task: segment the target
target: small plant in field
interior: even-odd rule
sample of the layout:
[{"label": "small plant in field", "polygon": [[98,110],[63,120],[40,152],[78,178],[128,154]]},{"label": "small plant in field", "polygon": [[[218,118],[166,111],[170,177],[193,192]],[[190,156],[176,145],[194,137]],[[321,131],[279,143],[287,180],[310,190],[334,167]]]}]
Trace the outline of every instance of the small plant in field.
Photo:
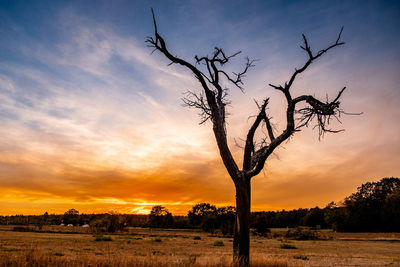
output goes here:
[{"label": "small plant in field", "polygon": [[119,238],[124,239],[134,239],[134,237],[132,236],[122,236]]},{"label": "small plant in field", "polygon": [[28,227],[16,226],[17,227],[13,227],[13,231],[22,232],[30,232],[34,230]]},{"label": "small plant in field", "polygon": [[64,254],[59,252],[57,252],[53,255],[58,256],[64,256]]},{"label": "small plant in field", "polygon": [[156,237],[151,240],[154,242],[162,242],[161,238],[157,237]]},{"label": "small plant in field", "polygon": [[280,248],[285,249],[296,249],[298,248],[294,245],[287,243],[281,243],[280,246]]},{"label": "small plant in field", "polygon": [[112,240],[111,236],[108,236],[98,235],[96,236],[95,237],[95,241],[112,241]]},{"label": "small plant in field", "polygon": [[316,240],[323,239],[319,231],[311,230],[304,228],[300,227],[298,227],[292,230],[288,230],[285,234],[285,238],[289,239],[300,240]]},{"label": "small plant in field", "polygon": [[293,258],[295,259],[308,260],[310,259],[306,256],[302,255],[294,255]]},{"label": "small plant in field", "polygon": [[3,251],[10,252],[21,251],[21,249],[17,248],[11,248],[3,247],[3,249],[2,247]]},{"label": "small plant in field", "polygon": [[223,241],[220,240],[216,240],[218,241],[215,241],[213,245],[216,246],[224,246],[224,245]]},{"label": "small plant in field", "polygon": [[194,240],[201,240],[201,237],[200,236],[196,236],[195,235]]}]

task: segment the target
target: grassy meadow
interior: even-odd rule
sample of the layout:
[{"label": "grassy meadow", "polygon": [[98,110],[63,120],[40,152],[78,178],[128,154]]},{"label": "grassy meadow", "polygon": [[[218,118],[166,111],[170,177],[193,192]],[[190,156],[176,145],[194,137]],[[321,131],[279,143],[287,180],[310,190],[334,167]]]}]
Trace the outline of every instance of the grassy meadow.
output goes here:
[{"label": "grassy meadow", "polygon": [[[81,227],[49,226],[43,227],[42,232],[25,232],[13,231],[13,226],[0,226],[0,266],[116,266],[120,267],[129,266],[230,266],[232,257],[232,238],[212,235],[203,232],[192,230],[159,230],[140,228],[130,228],[124,234],[96,235]],[[400,266],[400,233],[336,233],[328,231],[323,233],[327,240],[311,240],[307,241],[287,240],[279,237],[271,238],[252,236],[251,241],[251,260],[252,266]]]}]

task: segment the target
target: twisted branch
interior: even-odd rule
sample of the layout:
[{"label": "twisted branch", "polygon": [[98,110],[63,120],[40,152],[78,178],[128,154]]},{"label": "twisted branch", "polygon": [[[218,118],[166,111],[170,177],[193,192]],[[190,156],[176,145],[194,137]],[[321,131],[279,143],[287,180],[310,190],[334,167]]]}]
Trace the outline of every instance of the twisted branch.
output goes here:
[{"label": "twisted branch", "polygon": [[[270,99],[266,97],[260,105],[256,102],[258,113],[247,134],[244,147],[243,164],[243,169],[239,170],[228,146],[226,128],[226,112],[225,107],[230,103],[228,99],[228,89],[221,86],[223,79],[243,91],[243,79],[250,68],[254,66],[255,61],[248,58],[242,71],[229,75],[223,68],[231,59],[242,53],[240,51],[228,56],[221,48],[215,47],[212,56],[195,57],[195,66],[180,58],[171,54],[167,48],[164,39],[159,35],[153,9],[154,37],[148,37],[146,41],[150,47],[154,48],[152,52],[159,51],[169,59],[171,64],[179,64],[192,71],[194,75],[200,83],[203,89],[200,94],[188,91],[182,99],[184,106],[193,107],[200,110],[201,124],[209,120],[213,123],[213,129],[222,160],[231,177],[235,182],[239,179],[248,179],[260,173],[264,166],[266,160],[280,144],[287,140],[296,132],[309,125],[314,119],[318,123],[314,126],[319,128],[319,139],[326,132],[336,133],[343,131],[328,128],[332,118],[340,122],[340,116],[347,113],[340,109],[340,98],[346,87],[340,90],[334,100],[321,101],[310,95],[304,95],[293,98],[290,90],[298,75],[305,71],[312,63],[333,48],[344,45],[340,38],[343,31],[342,27],[334,43],[326,48],[314,53],[305,35],[301,35],[304,43],[299,47],[307,53],[308,59],[300,68],[296,69],[284,85],[278,85],[268,84],[273,88],[280,91],[284,94],[287,103],[286,112],[286,127],[280,134],[276,135],[271,120],[266,111]],[[258,129],[262,129],[263,124],[267,129],[260,141],[255,141],[255,136]],[[299,103],[305,103],[305,107],[295,109]]]}]

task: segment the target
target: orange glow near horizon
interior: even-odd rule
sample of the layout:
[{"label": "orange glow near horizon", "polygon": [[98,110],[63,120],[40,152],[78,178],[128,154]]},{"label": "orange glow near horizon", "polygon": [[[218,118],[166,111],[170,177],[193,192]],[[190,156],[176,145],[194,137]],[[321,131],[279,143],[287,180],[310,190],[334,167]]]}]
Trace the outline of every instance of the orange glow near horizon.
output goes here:
[{"label": "orange glow near horizon", "polygon": [[[154,205],[164,205],[175,215],[186,215],[189,209],[197,203],[206,202],[220,206],[235,205],[233,185],[223,166],[216,149],[209,145],[203,144],[211,151],[191,151],[190,146],[173,155],[168,152],[169,160],[152,158],[153,166],[149,168],[148,163],[135,168],[124,168],[125,154],[120,159],[113,156],[113,161],[102,159],[97,163],[91,153],[87,154],[87,161],[74,162],[61,156],[52,160],[28,153],[12,157],[2,156],[2,162],[9,162],[9,178],[0,190],[1,215],[57,213],[61,214],[72,207],[83,213],[103,213],[113,210],[121,213],[148,214]],[[304,208],[318,206],[322,207],[333,201],[338,202],[356,190],[359,185],[372,177],[376,180],[386,176],[385,169],[397,169],[395,162],[390,162],[391,156],[397,153],[397,147],[384,146],[388,159],[373,153],[376,148],[362,148],[360,152],[346,151],[334,145],[346,138],[339,135],[326,136],[321,142],[313,140],[305,133],[299,133],[297,137],[278,151],[279,158],[273,156],[268,162],[264,172],[252,180],[252,207],[253,211]],[[83,154],[79,154],[79,159],[85,158]],[[235,156],[240,157],[239,148]],[[347,145],[353,145],[349,139]]]}]

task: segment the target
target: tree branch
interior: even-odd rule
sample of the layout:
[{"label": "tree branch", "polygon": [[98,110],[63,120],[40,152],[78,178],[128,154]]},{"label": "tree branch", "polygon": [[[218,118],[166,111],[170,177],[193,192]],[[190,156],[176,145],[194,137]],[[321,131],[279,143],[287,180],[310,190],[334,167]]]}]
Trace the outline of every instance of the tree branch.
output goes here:
[{"label": "tree branch", "polygon": [[[284,90],[289,91],[297,75],[301,73],[306,70],[309,65],[315,60],[331,49],[337,46],[340,46],[346,43],[340,41],[340,39],[343,31],[343,27],[341,27],[341,29],[336,40],[336,42],[325,49],[320,50],[316,55],[314,55],[309,44],[307,39],[305,35],[303,33],[302,35],[304,43],[304,46],[300,46],[301,48],[307,52],[309,58],[303,66],[299,69],[295,69],[295,71],[292,75],[288,82],[285,83]],[[276,88],[273,86],[275,89],[279,89],[277,88]]]},{"label": "tree branch", "polygon": [[195,93],[188,90],[183,94],[186,96],[182,98],[183,104],[183,106],[191,108],[193,107],[199,109],[200,111],[199,116],[201,117],[201,121],[200,124],[204,123],[211,118],[212,114],[212,112],[205,99],[203,94],[198,95]]},{"label": "tree branch", "polygon": [[[333,101],[324,103],[313,97],[304,95],[293,99],[290,92],[290,89],[296,79],[297,75],[305,71],[312,62],[334,47],[343,45],[345,43],[340,41],[343,28],[342,27],[334,44],[331,45],[326,48],[321,50],[315,55],[313,53],[306,37],[304,34],[302,35],[304,44],[301,48],[307,52],[309,58],[300,69],[296,69],[284,86],[269,84],[273,88],[282,92],[285,96],[287,102],[286,119],[286,128],[278,137],[274,137],[270,144],[263,146],[253,154],[251,161],[251,170],[247,171],[247,174],[252,177],[258,174],[263,168],[266,160],[280,144],[286,140],[296,131],[300,130],[303,126],[307,126],[314,118],[317,118],[317,126],[319,129],[319,139],[326,132],[336,133],[343,130],[333,130],[326,127],[330,122],[331,116],[338,120],[338,115],[345,112],[338,108],[340,104],[339,99],[345,89],[345,87],[341,90]],[[305,101],[309,106],[296,111],[295,106],[299,103]],[[299,114],[302,116],[299,119],[300,123],[296,128],[295,124],[295,114]],[[267,129],[272,129],[268,124],[266,120]]]},{"label": "tree branch", "polygon": [[[154,27],[154,37],[148,37],[146,41],[149,47],[155,48],[153,51],[159,51],[171,61],[171,64],[176,63],[181,65],[192,71],[200,83],[204,91],[204,95],[202,94],[198,95],[190,91],[186,93],[186,97],[182,99],[185,106],[199,108],[201,111],[200,115],[202,119],[201,124],[210,119],[213,125],[213,131],[215,136],[222,160],[232,179],[236,179],[240,176],[240,172],[228,146],[225,125],[225,106],[230,102],[226,100],[227,90],[220,87],[219,75],[220,71],[215,64],[222,66],[227,63],[229,59],[239,54],[238,52],[230,56],[226,56],[222,49],[216,47],[212,58],[204,57],[198,58],[196,55],[196,64],[204,63],[206,65],[209,75],[207,75],[193,65],[182,59],[172,55],[167,48],[164,40],[158,32],[157,25],[153,8],[152,12]],[[242,77],[244,73],[237,77]],[[210,89],[209,85],[214,87]],[[242,81],[239,79],[238,83]]]},{"label": "tree branch", "polygon": [[[308,125],[315,119],[319,132],[319,139],[326,132],[336,133],[343,130],[333,130],[327,127],[333,118],[340,123],[340,114],[347,114],[340,107],[340,98],[345,88],[345,86],[332,101],[327,100],[323,102],[310,95],[304,95],[293,98],[290,90],[297,76],[306,70],[314,61],[333,48],[345,44],[340,41],[343,30],[343,26],[334,43],[326,48],[314,53],[305,35],[301,35],[304,43],[299,47],[307,53],[308,59],[300,68],[295,70],[288,80],[282,85],[268,84],[273,88],[280,91],[284,94],[287,103],[286,112],[286,128],[276,137],[271,122],[266,112],[269,98],[265,99],[260,106],[256,101],[259,111],[246,136],[243,159],[243,171],[239,170],[228,146],[225,124],[226,114],[225,108],[229,101],[227,97],[228,89],[221,86],[221,80],[224,80],[243,91],[243,79],[250,68],[254,66],[254,60],[246,59],[246,63],[242,71],[229,75],[223,68],[232,58],[240,54],[240,51],[228,56],[221,48],[215,47],[212,56],[195,57],[196,62],[194,66],[186,61],[170,53],[163,38],[159,34],[153,9],[154,37],[148,37],[146,41],[153,51],[159,51],[170,60],[172,64],[178,64],[192,71],[194,75],[200,83],[203,89],[202,93],[198,94],[188,91],[182,99],[184,106],[193,107],[200,110],[201,124],[211,119],[213,130],[222,160],[231,177],[235,181],[243,178],[248,179],[260,173],[264,166],[266,160],[282,142],[289,139],[295,132]],[[260,142],[254,141],[256,132],[264,122],[267,130]],[[296,110],[296,105],[303,103],[307,106]]]},{"label": "tree branch", "polygon": [[[243,165],[243,170],[249,170],[251,166],[251,162],[252,154],[254,151],[254,136],[257,129],[264,118],[265,116],[265,110],[267,105],[269,101],[269,98],[266,98],[260,108],[259,109],[259,113],[256,118],[249,130],[247,135],[244,152]],[[259,105],[256,102],[257,106]]]}]

